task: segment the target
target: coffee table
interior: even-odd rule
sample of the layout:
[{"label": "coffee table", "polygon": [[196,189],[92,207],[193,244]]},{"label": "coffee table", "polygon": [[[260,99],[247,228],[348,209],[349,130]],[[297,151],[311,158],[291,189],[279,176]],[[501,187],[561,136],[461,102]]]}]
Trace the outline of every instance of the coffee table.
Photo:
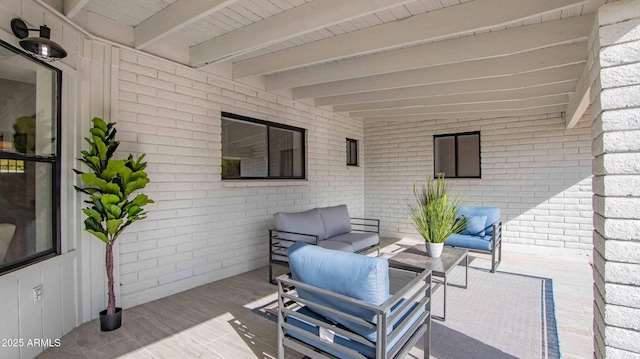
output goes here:
[{"label": "coffee table", "polygon": [[[442,281],[432,281],[436,284],[432,288],[432,292],[441,285],[443,286],[443,313],[442,317],[432,315],[432,319],[443,321],[446,319],[446,308],[447,286],[452,286],[466,289],[468,284],[468,250],[463,248],[451,247],[445,246],[441,255],[438,259],[427,256],[425,244],[418,244],[395,255],[389,259],[389,264],[390,268],[405,270],[419,273],[425,270],[431,270],[433,277],[438,277],[443,278]],[[465,270],[465,279],[464,284],[458,284],[448,283],[447,275],[464,260]]]}]

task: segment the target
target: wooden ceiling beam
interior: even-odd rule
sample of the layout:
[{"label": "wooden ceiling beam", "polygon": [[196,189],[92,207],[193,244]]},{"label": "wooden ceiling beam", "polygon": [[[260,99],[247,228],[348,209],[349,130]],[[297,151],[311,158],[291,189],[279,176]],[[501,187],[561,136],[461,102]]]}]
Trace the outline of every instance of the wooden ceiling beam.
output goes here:
[{"label": "wooden ceiling beam", "polygon": [[433,114],[410,115],[375,117],[365,117],[364,120],[368,122],[385,121],[385,122],[402,121],[418,121],[444,119],[483,119],[492,118],[517,117],[542,114],[557,113],[561,113],[564,109],[565,105],[553,105],[528,109],[508,110],[495,110],[466,112]]},{"label": "wooden ceiling beam", "polygon": [[268,90],[297,87],[328,82],[434,66],[505,56],[547,47],[575,42],[586,41],[595,17],[591,14],[586,16],[575,17],[482,34],[406,48],[304,68],[287,71],[267,76],[266,86]]},{"label": "wooden ceiling beam", "polygon": [[156,41],[161,39],[182,28],[216,12],[240,0],[178,0],[163,9],[134,27],[134,48],[141,49]]},{"label": "wooden ceiling beam", "polygon": [[569,95],[559,95],[555,96],[514,101],[470,104],[444,105],[424,107],[363,111],[350,112],[350,116],[359,118],[410,115],[429,114],[464,113],[469,112],[490,111],[522,110],[561,105],[566,105],[569,101]]},{"label": "wooden ceiling beam", "polygon": [[427,85],[395,89],[316,98],[315,102],[316,106],[341,105],[361,103],[371,103],[381,101],[396,100],[437,96],[508,90],[513,90],[558,83],[579,80],[584,64],[577,64],[526,73],[518,75],[485,79],[481,79],[448,83]]},{"label": "wooden ceiling beam", "polygon": [[460,63],[396,72],[353,79],[330,82],[293,88],[293,99],[324,97],[344,94],[424,85],[513,75],[550,68],[586,62],[587,56],[587,49],[586,42],[574,44],[563,45],[506,56]]},{"label": "wooden ceiling beam", "polygon": [[458,5],[416,15],[401,21],[394,21],[332,37],[239,62],[234,65],[234,77],[236,78],[277,72],[363,54],[387,50],[463,34],[467,34],[492,28],[575,5],[585,0],[476,0]]},{"label": "wooden ceiling beam", "polygon": [[190,52],[190,65],[196,67],[230,58],[283,41],[290,39],[346,21],[364,16],[410,2],[413,0],[315,0],[227,33],[191,47]]},{"label": "wooden ceiling beam", "polygon": [[422,107],[442,105],[455,105],[479,103],[516,101],[521,100],[562,95],[568,95],[572,93],[576,86],[576,81],[564,82],[514,90],[504,90],[500,91],[450,95],[401,100],[382,101],[376,102],[334,106],[334,112],[348,112],[374,110],[415,107]]},{"label": "wooden ceiling beam", "polygon": [[566,128],[569,129],[574,128],[580,119],[582,118],[590,104],[590,91],[591,89],[589,83],[589,69],[587,65],[585,65],[583,72],[573,92],[569,103],[565,111]]},{"label": "wooden ceiling beam", "polygon": [[65,15],[69,18],[72,18],[78,14],[89,2],[89,0],[64,0],[63,3],[63,11]]}]

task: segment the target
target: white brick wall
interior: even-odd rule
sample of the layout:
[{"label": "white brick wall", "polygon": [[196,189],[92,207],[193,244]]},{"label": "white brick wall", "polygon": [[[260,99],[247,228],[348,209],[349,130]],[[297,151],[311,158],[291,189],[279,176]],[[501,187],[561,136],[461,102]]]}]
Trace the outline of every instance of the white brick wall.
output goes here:
[{"label": "white brick wall", "polygon": [[[149,208],[151,212],[147,220],[132,225],[120,239],[121,305],[128,307],[262,266],[267,264],[267,228],[272,226],[272,214],[282,211],[298,211],[320,206],[347,204],[353,216],[364,216],[364,168],[346,167],[345,138],[364,139],[363,123],[237,83],[203,72],[169,64],[122,50],[119,67],[118,137],[121,141],[119,154],[146,153],[150,183],[144,192],[157,202]],[[221,181],[221,111],[229,112],[307,129],[306,137],[308,181]]]},{"label": "white brick wall", "polygon": [[591,139],[588,115],[572,130],[566,130],[560,114],[474,120],[387,121],[365,122],[366,151],[365,156],[365,204],[367,216],[381,219],[382,235],[398,238],[405,236],[419,236],[406,216],[407,201],[412,194],[413,184],[424,184],[428,176],[433,176],[433,135],[481,130],[481,179],[449,179],[448,183],[454,193],[460,194],[467,205],[500,207],[504,226],[503,241],[512,243],[591,250],[592,246],[591,169]]},{"label": "white brick wall", "polygon": [[640,138],[640,50],[640,2],[636,0],[622,0],[599,8],[596,23],[589,40],[589,59],[591,87],[593,150],[594,198],[594,300],[594,358],[640,358],[640,263]]}]

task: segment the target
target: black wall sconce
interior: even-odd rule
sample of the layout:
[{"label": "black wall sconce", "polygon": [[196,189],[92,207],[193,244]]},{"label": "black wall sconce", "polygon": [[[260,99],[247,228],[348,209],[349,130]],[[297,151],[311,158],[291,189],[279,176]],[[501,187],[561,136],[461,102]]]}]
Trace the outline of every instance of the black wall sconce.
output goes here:
[{"label": "black wall sconce", "polygon": [[[67,56],[67,52],[58,44],[50,40],[50,35],[51,29],[45,25],[42,26],[38,29],[29,29],[24,21],[17,18],[11,19],[11,28],[15,36],[21,39],[20,46],[34,56],[42,60],[50,62],[61,59]],[[29,31],[38,31],[40,35],[39,37],[28,37]]]}]

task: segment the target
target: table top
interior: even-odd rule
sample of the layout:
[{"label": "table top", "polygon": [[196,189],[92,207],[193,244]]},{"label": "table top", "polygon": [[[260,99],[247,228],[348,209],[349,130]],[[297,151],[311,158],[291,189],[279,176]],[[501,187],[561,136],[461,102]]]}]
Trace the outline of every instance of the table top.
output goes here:
[{"label": "table top", "polygon": [[389,267],[394,268],[420,272],[424,270],[431,270],[434,275],[441,277],[448,273],[467,256],[469,250],[462,248],[445,246],[441,255],[438,259],[427,256],[425,244],[418,244],[403,251],[389,258]]}]

